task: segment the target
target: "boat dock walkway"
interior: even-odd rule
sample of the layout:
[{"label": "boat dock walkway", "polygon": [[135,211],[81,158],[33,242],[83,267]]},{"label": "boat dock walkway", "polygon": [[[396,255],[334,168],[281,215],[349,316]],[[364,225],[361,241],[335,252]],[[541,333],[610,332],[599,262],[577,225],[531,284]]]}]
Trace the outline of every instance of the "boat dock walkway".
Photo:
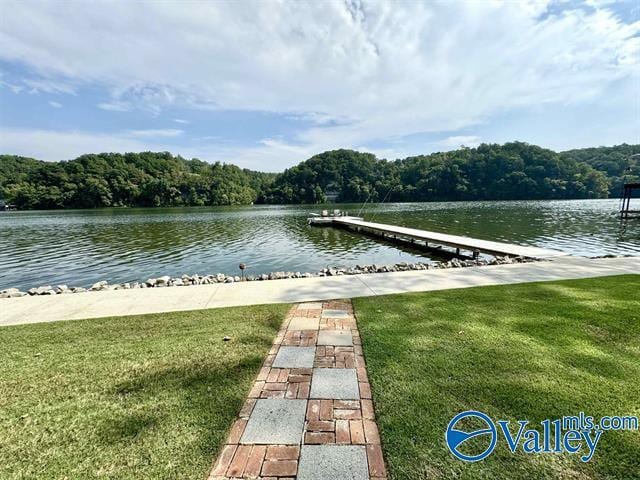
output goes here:
[{"label": "boat dock walkway", "polygon": [[476,239],[469,237],[453,235],[398,226],[364,221],[351,217],[345,216],[332,218],[334,225],[348,228],[355,231],[367,233],[386,238],[392,238],[396,240],[404,240],[411,243],[422,242],[427,246],[431,244],[455,248],[458,255],[461,250],[469,251],[473,257],[474,251],[495,255],[521,256],[541,259],[568,256],[565,252],[549,249]]}]

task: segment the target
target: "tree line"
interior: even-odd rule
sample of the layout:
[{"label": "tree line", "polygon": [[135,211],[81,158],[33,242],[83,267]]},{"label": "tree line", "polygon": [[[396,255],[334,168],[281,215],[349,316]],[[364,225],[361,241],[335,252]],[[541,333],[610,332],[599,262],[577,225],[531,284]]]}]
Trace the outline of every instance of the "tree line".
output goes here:
[{"label": "tree line", "polygon": [[322,203],[329,197],[339,202],[416,201],[603,198],[618,195],[623,181],[640,180],[640,162],[629,161],[632,154],[640,153],[640,145],[625,145],[573,150],[559,153],[520,141],[502,145],[490,144],[390,161],[376,158],[373,154],[347,150],[337,150],[321,153],[279,174],[258,172],[219,162],[209,163],[196,159],[190,160],[164,152],[86,154],[70,161],[46,162],[24,157],[0,154],[0,198],[22,209],[95,208],[106,207],[240,205],[255,203]]},{"label": "tree line", "polygon": [[169,153],[142,152],[121,154],[111,153],[83,155],[71,161],[47,162],[16,156],[0,155],[0,197],[22,209],[92,208],[109,207],[132,207],[230,205],[250,204],[256,200],[258,192],[265,188],[265,184],[270,183],[276,175],[245,170],[233,165],[222,164],[218,162],[211,164],[197,159],[187,160]]}]

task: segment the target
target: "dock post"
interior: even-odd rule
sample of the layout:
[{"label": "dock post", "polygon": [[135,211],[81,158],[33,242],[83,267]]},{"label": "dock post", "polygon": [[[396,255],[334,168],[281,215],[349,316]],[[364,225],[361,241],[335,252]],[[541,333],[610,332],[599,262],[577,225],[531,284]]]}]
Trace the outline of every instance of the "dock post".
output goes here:
[{"label": "dock post", "polygon": [[628,219],[631,213],[638,213],[638,211],[631,210],[630,205],[630,201],[632,197],[632,192],[636,189],[640,189],[640,183],[628,183],[624,184],[621,204],[620,215],[621,219]]}]

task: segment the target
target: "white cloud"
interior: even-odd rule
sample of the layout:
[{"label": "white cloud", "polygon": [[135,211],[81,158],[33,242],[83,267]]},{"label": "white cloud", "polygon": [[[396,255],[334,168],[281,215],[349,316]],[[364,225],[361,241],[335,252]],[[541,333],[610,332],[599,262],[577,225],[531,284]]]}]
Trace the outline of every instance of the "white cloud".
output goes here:
[{"label": "white cloud", "polygon": [[180,124],[189,124],[190,122],[188,120],[176,118],[172,120],[173,121]]},{"label": "white cloud", "polygon": [[178,129],[148,129],[144,130],[131,130],[127,132],[129,136],[136,137],[151,137],[149,138],[158,137],[176,137],[182,135],[185,131]]},{"label": "white cloud", "polygon": [[62,108],[62,104],[58,102],[54,101],[48,101],[49,105],[55,108]]},{"label": "white cloud", "polygon": [[24,90],[24,87],[20,85],[13,84],[5,81],[0,81],[0,86],[6,87],[10,89],[14,94],[18,94]]},{"label": "white cloud", "polygon": [[608,6],[616,3],[619,0],[585,0],[586,4],[595,8],[600,8]]},{"label": "white cloud", "polygon": [[266,141],[255,147],[237,151],[237,155],[250,161],[261,155],[282,165],[283,159],[338,147],[350,147],[421,132],[453,132],[489,121],[494,116],[518,109],[608,102],[604,92],[613,84],[636,85],[639,80],[640,22],[624,23],[606,8],[574,8],[568,2],[563,12],[544,16],[551,1],[509,2],[265,2],[259,1],[194,3],[187,9],[175,2],[95,2],[47,3],[4,0],[2,9],[8,21],[0,23],[1,60],[24,63],[41,74],[43,79],[59,79],[60,84],[100,86],[111,93],[112,98],[97,107],[118,112],[140,107],[156,115],[168,107],[266,111],[296,117],[310,125],[287,141]]},{"label": "white cloud", "polygon": [[458,148],[462,146],[469,147],[473,147],[478,146],[481,142],[481,137],[477,136],[470,135],[466,136],[451,136],[437,143],[440,145],[451,148]]},{"label": "white cloud", "polygon": [[22,83],[29,89],[29,93],[35,94],[40,93],[52,93],[57,94],[61,93],[75,95],[76,91],[75,87],[69,83],[65,81],[56,80],[44,77],[46,78],[33,78],[23,79]]},{"label": "white cloud", "polygon": [[18,155],[31,156],[43,160],[57,161],[74,158],[89,152],[134,152],[150,150],[149,145],[136,139],[129,138],[125,135],[92,134],[83,132],[22,129],[1,129],[0,134],[0,151]]},{"label": "white cloud", "polygon": [[270,146],[250,148],[231,147],[222,145],[219,139],[212,137],[194,147],[179,147],[164,143],[169,137],[160,135],[136,135],[129,131],[110,134],[101,134],[78,131],[63,131],[36,129],[23,129],[5,128],[0,130],[0,151],[50,161],[68,160],[89,152],[130,152],[153,151],[170,151],[176,155],[181,155],[185,158],[198,158],[212,162],[218,161],[237,164],[249,168],[266,171],[282,171],[279,162],[283,159],[291,164],[300,160],[299,155],[311,156],[312,152],[308,150],[298,151],[267,142]]},{"label": "white cloud", "polygon": [[111,102],[98,103],[97,107],[103,110],[112,111],[124,112],[130,110],[130,106],[127,102],[113,101]]}]

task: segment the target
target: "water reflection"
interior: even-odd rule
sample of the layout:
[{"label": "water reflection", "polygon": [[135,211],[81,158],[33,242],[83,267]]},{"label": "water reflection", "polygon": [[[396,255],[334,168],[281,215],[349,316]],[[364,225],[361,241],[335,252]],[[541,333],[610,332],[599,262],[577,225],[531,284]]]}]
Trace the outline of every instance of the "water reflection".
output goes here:
[{"label": "water reflection", "polygon": [[[257,274],[276,270],[315,271],[326,266],[346,266],[358,264],[429,260],[428,253],[393,245],[345,230],[329,228],[311,228],[305,224],[308,213],[323,208],[319,206],[253,206],[240,207],[154,209],[113,209],[86,211],[13,212],[0,214],[0,288],[9,286],[28,287],[45,283],[85,285],[104,279],[110,282],[140,280],[164,274],[235,272],[240,261],[250,266],[249,273]],[[366,206],[363,215],[370,220],[481,238],[564,250],[579,255],[640,254],[640,221],[621,227],[617,212],[617,200],[498,202],[477,202],[390,204]],[[356,212],[360,205],[343,205],[343,209]]]}]

